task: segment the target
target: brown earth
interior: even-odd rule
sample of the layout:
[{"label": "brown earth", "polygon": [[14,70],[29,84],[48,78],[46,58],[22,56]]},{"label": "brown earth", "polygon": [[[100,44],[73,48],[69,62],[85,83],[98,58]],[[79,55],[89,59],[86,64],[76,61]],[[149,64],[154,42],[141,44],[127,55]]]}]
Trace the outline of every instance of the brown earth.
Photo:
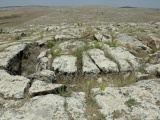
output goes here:
[{"label": "brown earth", "polygon": [[116,7],[96,6],[78,6],[58,7],[43,7],[33,6],[30,6],[26,7],[19,7],[1,8],[0,11],[0,27],[11,26],[19,25],[23,23],[28,22],[25,24],[49,24],[70,23],[91,23],[110,22],[122,23],[133,22],[151,22],[151,21],[155,22],[159,22],[160,20],[160,9],[134,8],[120,8]]}]

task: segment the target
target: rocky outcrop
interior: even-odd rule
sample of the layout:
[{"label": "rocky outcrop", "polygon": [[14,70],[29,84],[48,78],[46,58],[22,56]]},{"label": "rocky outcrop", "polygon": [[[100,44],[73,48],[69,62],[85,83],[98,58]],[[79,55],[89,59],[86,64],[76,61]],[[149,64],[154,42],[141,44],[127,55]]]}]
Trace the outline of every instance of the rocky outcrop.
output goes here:
[{"label": "rocky outcrop", "polygon": [[141,81],[129,86],[123,87],[106,87],[104,91],[100,92],[99,88],[93,89],[92,92],[96,101],[101,108],[101,113],[105,116],[106,120],[111,120],[115,119],[119,120],[138,119],[144,120],[144,119],[148,120],[155,119],[155,118],[160,119],[159,113],[160,111],[158,103],[159,103],[160,97],[160,92],[159,94],[160,89],[160,85],[158,81],[154,80],[143,80],[145,81]]}]

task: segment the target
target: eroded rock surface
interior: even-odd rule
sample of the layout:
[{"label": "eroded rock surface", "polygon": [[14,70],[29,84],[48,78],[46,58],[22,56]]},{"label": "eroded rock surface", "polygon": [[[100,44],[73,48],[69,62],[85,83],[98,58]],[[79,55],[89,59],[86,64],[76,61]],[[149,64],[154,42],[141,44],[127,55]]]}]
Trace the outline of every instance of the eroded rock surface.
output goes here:
[{"label": "eroded rock surface", "polygon": [[0,70],[0,94],[5,98],[16,98],[14,99],[24,98],[25,92],[25,88],[26,90],[28,86],[29,87],[30,80],[22,76],[12,76],[5,71],[4,70]]},{"label": "eroded rock surface", "polygon": [[69,55],[65,55],[58,57],[53,60],[52,66],[53,70],[57,72],[64,73],[72,74],[77,72],[77,68],[76,65],[77,58],[73,56]]},{"label": "eroded rock surface", "polygon": [[115,119],[119,120],[138,119],[156,119],[154,118],[160,119],[159,113],[160,113],[159,105],[157,105],[160,99],[160,92],[159,94],[160,87],[159,80],[143,80],[145,81],[141,81],[129,86],[123,87],[106,87],[104,91],[101,93],[98,88],[92,90],[93,95],[95,95],[95,99],[100,107],[101,107],[101,110],[100,110],[107,120],[111,120]]},{"label": "eroded rock surface", "polygon": [[112,61],[106,57],[105,56],[104,52],[102,50],[98,49],[92,49],[88,51],[88,55],[89,54],[91,58],[94,62],[101,70],[102,71],[105,73],[119,72],[117,71],[119,71],[118,68],[117,64]]}]

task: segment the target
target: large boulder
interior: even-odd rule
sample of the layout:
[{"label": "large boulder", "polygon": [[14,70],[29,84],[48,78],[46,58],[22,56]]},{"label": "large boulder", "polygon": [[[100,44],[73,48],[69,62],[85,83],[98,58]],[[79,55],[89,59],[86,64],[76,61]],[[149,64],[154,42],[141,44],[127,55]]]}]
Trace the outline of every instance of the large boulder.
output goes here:
[{"label": "large boulder", "polygon": [[140,81],[136,83],[129,86],[123,87],[106,87],[104,91],[102,91],[98,88],[92,89],[92,92],[96,101],[100,107],[101,109],[101,113],[105,116],[106,120],[114,120],[112,119],[121,120],[125,120],[136,119],[145,120],[143,119],[149,120],[156,119],[154,118],[160,119],[159,113],[160,113],[159,105],[160,95],[160,84],[158,79],[158,81],[154,80],[143,80],[145,81]]}]

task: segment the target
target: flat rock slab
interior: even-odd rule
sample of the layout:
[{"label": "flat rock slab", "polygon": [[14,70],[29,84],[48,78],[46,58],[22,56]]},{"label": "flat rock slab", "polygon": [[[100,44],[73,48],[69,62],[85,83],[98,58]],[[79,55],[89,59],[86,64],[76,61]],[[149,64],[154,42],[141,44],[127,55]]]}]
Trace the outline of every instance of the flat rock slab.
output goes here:
[{"label": "flat rock slab", "polygon": [[61,84],[57,84],[47,83],[45,81],[35,80],[29,90],[29,94],[32,96],[40,95],[41,94],[53,93],[57,94],[56,93],[58,94],[59,90],[58,92],[58,88],[60,91],[60,89],[65,87],[65,86]]},{"label": "flat rock slab", "polygon": [[71,96],[72,97],[68,97],[67,96],[66,101],[68,105],[67,110],[71,115],[74,120],[87,120],[85,116],[86,107],[85,98],[85,93],[83,92],[78,92],[80,93],[73,92]]},{"label": "flat rock slab", "polygon": [[99,92],[99,88],[92,89],[92,93],[95,95],[95,99],[98,104],[101,108],[101,113],[105,116],[106,120],[114,120],[112,119],[121,120],[129,120],[133,119],[148,120],[154,120],[155,118],[160,119],[159,113],[160,113],[159,105],[160,95],[160,80],[144,80],[131,85],[126,87],[106,87],[104,91],[103,92]]},{"label": "flat rock slab", "polygon": [[63,55],[59,57],[58,57],[53,60],[52,67],[54,71],[59,72],[63,74],[64,73],[70,74],[75,73],[77,72],[77,68],[76,64],[77,58],[71,55]]},{"label": "flat rock slab", "polygon": [[85,44],[83,41],[66,41],[60,44],[59,43],[59,47],[63,50],[62,51],[69,49],[67,50],[74,49],[75,49],[83,47]]},{"label": "flat rock slab", "polygon": [[84,75],[85,75],[89,74],[87,75],[96,74],[100,73],[100,72],[99,68],[95,65],[91,59],[87,54],[87,53],[84,52],[83,55],[83,69],[82,67],[83,71],[82,69]]},{"label": "flat rock slab", "polygon": [[56,35],[55,38],[55,40],[60,40],[73,39],[76,37],[72,35]]},{"label": "flat rock slab", "polygon": [[129,36],[125,34],[120,34],[116,37],[118,38],[116,39],[119,44],[120,42],[120,44],[128,46],[128,45],[134,48],[139,49],[147,49],[149,48],[140,41],[136,39],[131,36]]},{"label": "flat rock slab", "polygon": [[14,45],[9,47],[4,50],[6,51],[0,52],[0,67],[2,67],[6,68],[9,64],[10,60],[17,56],[19,53],[25,49],[27,45],[25,44],[17,44],[19,45]]},{"label": "flat rock slab", "polygon": [[24,103],[26,104],[22,107],[17,109],[10,109],[4,112],[2,116],[1,115],[1,120],[11,119],[20,120],[36,120],[34,119],[41,120],[69,120],[64,108],[64,104],[65,98],[62,97],[57,95],[53,95],[49,94],[51,95],[42,96],[38,96],[33,98],[28,101],[30,102]]},{"label": "flat rock slab", "polygon": [[102,50],[98,49],[91,49],[88,51],[88,55],[89,54],[91,58],[98,67],[100,69],[104,72],[106,73],[117,72],[119,71],[118,68],[117,64],[110,60],[111,59],[106,58],[104,52]]},{"label": "flat rock slab", "polygon": [[19,99],[20,98],[24,98],[24,94],[26,93],[24,93],[26,88],[28,87],[30,80],[22,76],[12,76],[5,71],[4,70],[0,70],[0,94],[5,98],[15,98]]},{"label": "flat rock slab", "polygon": [[55,79],[55,73],[53,71],[47,70],[42,70],[44,71],[37,72],[32,74],[28,76],[28,78],[33,80],[36,79],[43,81],[45,81],[49,83],[52,83]]},{"label": "flat rock slab", "polygon": [[152,73],[157,72],[157,71],[160,67],[160,64],[152,64],[148,65],[145,69],[146,72],[148,73]]},{"label": "flat rock slab", "polygon": [[72,118],[76,120],[86,120],[85,115],[85,103],[84,99],[85,93],[79,92],[81,93],[74,93],[69,97],[65,98],[61,96],[49,94],[50,95],[41,96],[37,96],[33,98],[32,98],[21,107],[19,108],[11,108],[3,111],[0,117],[1,120],[7,120],[5,119],[13,120],[11,119],[20,120],[36,120],[34,119],[41,120],[71,120]]},{"label": "flat rock slab", "polygon": [[136,70],[140,67],[140,64],[138,58],[133,55],[128,51],[124,50],[126,49],[122,47],[111,47],[107,49],[109,54],[119,63],[120,67],[120,71],[121,71],[123,72],[132,70],[132,67],[135,71]]}]

